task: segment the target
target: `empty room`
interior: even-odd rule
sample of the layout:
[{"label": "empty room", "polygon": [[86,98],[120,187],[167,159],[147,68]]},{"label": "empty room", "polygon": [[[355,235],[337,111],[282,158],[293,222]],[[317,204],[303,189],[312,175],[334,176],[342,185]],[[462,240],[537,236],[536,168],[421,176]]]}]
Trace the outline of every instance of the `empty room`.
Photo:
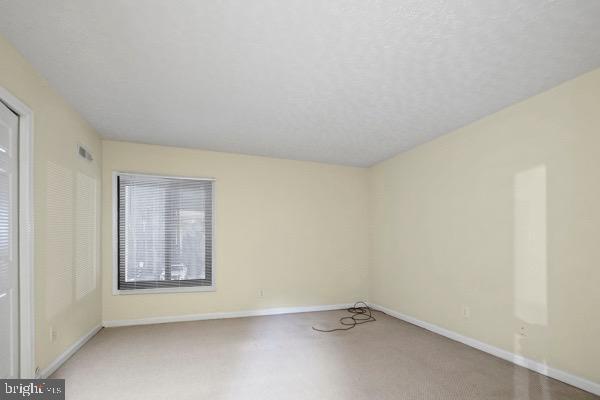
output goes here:
[{"label": "empty room", "polygon": [[179,0],[0,0],[0,399],[156,399],[575,400],[600,399],[600,1],[596,0]]}]

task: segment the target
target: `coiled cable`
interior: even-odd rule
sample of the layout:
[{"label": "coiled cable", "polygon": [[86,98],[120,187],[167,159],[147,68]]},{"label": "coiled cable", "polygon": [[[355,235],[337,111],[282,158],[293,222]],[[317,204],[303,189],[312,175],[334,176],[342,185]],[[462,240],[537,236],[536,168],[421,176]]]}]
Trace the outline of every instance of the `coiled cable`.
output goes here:
[{"label": "coiled cable", "polygon": [[313,326],[312,329],[316,331],[325,333],[339,331],[346,331],[352,329],[358,325],[370,322],[376,321],[375,317],[372,315],[373,311],[365,302],[361,301],[354,304],[353,307],[348,308],[346,311],[352,315],[340,318],[339,323],[344,326],[342,327],[330,329],[323,329],[317,328]]}]

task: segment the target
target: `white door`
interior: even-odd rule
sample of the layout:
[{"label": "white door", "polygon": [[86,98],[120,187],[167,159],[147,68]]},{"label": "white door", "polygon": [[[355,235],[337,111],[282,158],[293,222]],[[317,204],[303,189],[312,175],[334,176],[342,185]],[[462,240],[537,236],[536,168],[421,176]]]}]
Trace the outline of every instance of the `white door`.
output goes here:
[{"label": "white door", "polygon": [[18,249],[18,116],[0,101],[0,378],[18,378],[19,372],[19,334]]}]

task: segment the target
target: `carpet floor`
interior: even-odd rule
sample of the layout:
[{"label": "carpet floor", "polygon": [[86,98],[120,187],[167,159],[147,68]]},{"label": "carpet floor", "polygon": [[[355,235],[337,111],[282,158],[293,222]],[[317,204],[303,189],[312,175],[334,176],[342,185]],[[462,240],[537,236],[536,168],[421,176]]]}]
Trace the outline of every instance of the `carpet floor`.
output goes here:
[{"label": "carpet floor", "polygon": [[472,400],[496,399],[557,400],[600,399],[593,395],[381,313],[374,313],[378,321],[359,326],[347,332],[321,333],[312,330],[310,326],[333,327],[344,310],[297,314],[177,323],[103,329],[51,377],[66,379],[66,399],[150,400],[155,399],[254,399],[269,400],[306,399],[413,399],[418,400],[449,399]]}]

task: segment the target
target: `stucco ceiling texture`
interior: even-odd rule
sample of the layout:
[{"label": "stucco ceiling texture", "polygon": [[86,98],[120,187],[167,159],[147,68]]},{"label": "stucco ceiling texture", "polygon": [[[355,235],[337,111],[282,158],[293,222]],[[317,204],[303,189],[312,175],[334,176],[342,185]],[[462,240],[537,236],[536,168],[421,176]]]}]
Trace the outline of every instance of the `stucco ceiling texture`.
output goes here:
[{"label": "stucco ceiling texture", "polygon": [[369,166],[600,66],[600,0],[464,0],[460,1],[280,0],[143,0],[76,0],[66,1],[0,0],[0,31],[105,138],[359,166]]}]

